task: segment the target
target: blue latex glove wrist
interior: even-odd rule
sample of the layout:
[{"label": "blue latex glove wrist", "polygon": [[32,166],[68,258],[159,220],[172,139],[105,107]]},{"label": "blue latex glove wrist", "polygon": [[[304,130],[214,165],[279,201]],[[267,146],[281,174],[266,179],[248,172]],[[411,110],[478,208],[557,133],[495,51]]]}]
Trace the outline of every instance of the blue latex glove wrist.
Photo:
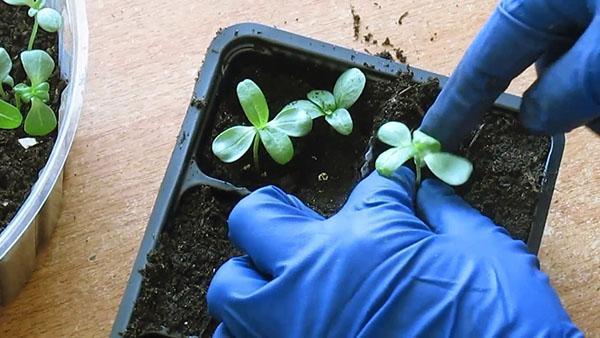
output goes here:
[{"label": "blue latex glove wrist", "polygon": [[219,269],[208,291],[209,312],[222,322],[214,337],[522,337],[578,337],[582,336],[566,314],[546,275],[539,270],[537,258],[528,252],[523,242],[512,239],[508,234],[455,195],[452,189],[436,180],[424,180],[417,195],[415,208],[414,174],[408,168],[400,168],[393,181],[373,173],[356,187],[343,209],[335,216],[325,220],[295,198],[274,187],[262,188],[242,200],[230,214],[230,239],[248,255],[232,259]]},{"label": "blue latex glove wrist", "polygon": [[[508,86],[511,80],[533,63],[538,62],[539,79],[524,95],[520,117],[524,125],[531,131],[548,134],[568,131],[578,126],[586,124],[600,117],[600,0],[503,0],[472,44],[434,104],[426,115],[420,129],[440,140],[446,148],[455,148],[481,122],[483,113],[488,110],[494,101]],[[600,124],[597,119],[590,127]]]}]

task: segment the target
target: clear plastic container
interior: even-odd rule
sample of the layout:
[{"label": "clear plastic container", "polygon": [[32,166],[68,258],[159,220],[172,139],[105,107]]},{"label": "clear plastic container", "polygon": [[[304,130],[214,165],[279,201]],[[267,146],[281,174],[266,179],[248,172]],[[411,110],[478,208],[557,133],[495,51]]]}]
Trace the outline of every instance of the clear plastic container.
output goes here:
[{"label": "clear plastic container", "polygon": [[58,135],[53,149],[46,165],[41,171],[38,179],[24,203],[6,228],[0,235],[0,304],[6,304],[15,298],[31,275],[35,267],[38,250],[49,238],[58,220],[62,205],[63,168],[73,142],[82,108],[88,58],[88,33],[85,0],[48,0],[47,5],[61,12],[64,19],[64,25],[59,34],[59,62],[60,76],[69,83],[62,94],[61,106],[59,110],[59,120]]}]

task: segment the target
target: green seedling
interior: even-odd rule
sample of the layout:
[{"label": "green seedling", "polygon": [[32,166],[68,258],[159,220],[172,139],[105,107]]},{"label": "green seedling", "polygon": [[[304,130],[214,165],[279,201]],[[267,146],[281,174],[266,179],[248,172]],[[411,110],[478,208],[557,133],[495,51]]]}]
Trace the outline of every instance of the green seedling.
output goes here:
[{"label": "green seedling", "polygon": [[365,76],[358,68],[351,68],[344,72],[337,80],[332,93],[325,90],[314,90],[309,92],[307,96],[308,100],[299,100],[291,103],[285,108],[298,108],[305,111],[314,119],[324,116],[326,121],[339,133],[343,135],[349,135],[353,129],[353,122],[350,114],[348,110],[357,100],[360,96],[365,86],[366,80]]},{"label": "green seedling", "polygon": [[61,14],[57,11],[51,8],[45,8],[46,0],[2,0],[9,5],[21,6],[25,6],[29,7],[28,14],[30,17],[34,18],[34,24],[27,49],[32,51],[38,31],[40,27],[44,30],[51,33],[57,32],[62,27],[63,21]]},{"label": "green seedling", "polygon": [[34,136],[43,136],[48,134],[56,128],[57,124],[56,116],[53,110],[46,103],[49,99],[49,94],[50,86],[48,80],[54,71],[55,64],[51,56],[44,51],[40,50],[32,50],[21,53],[21,61],[30,83],[29,84],[21,83],[16,85],[13,89],[15,94],[16,107],[20,110],[22,103],[26,103],[30,104],[30,108],[25,120],[24,129],[27,134]]},{"label": "green seedling", "polygon": [[18,108],[8,102],[9,97],[3,86],[7,85],[11,87],[14,85],[14,81],[10,74],[12,67],[12,61],[9,55],[4,48],[0,48],[0,129],[14,129],[19,127],[22,122],[22,116]]},{"label": "green seedling", "polygon": [[0,129],[15,129],[21,126],[22,120],[22,116],[18,108],[14,106],[8,102],[0,99]]},{"label": "green seedling", "polygon": [[8,95],[4,90],[3,85],[7,85],[11,87],[14,86],[14,81],[10,74],[13,65],[10,57],[8,53],[5,49],[0,47],[0,98],[6,100]]},{"label": "green seedling", "polygon": [[230,163],[240,159],[252,145],[255,168],[259,169],[259,146],[261,142],[271,157],[278,163],[284,165],[292,159],[294,151],[290,137],[300,137],[309,133],[312,128],[312,119],[305,111],[297,107],[285,107],[277,114],[275,118],[269,121],[269,109],[264,95],[260,89],[253,81],[246,79],[238,84],[237,89],[238,98],[245,114],[252,126],[234,126],[224,131],[215,138],[212,145],[212,151],[223,162]]},{"label": "green seedling", "polygon": [[427,166],[434,175],[446,183],[455,186],[465,183],[469,178],[473,169],[471,162],[464,158],[448,153],[442,152],[440,142],[419,130],[415,130],[412,134],[405,124],[398,122],[388,122],[381,127],[378,132],[378,138],[384,143],[393,147],[385,151],[376,160],[376,168],[379,173],[384,176],[390,177],[399,167],[412,158],[414,160],[416,171],[416,181],[418,186],[421,180],[421,171],[423,167]]}]

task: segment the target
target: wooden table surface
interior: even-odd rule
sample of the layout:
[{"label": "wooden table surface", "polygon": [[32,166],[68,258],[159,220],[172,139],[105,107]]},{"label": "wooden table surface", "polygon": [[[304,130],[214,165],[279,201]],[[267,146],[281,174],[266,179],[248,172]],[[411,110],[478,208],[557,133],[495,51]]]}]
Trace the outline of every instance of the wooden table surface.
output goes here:
[{"label": "wooden table surface", "polygon": [[[463,52],[495,6],[495,0],[405,0],[349,1],[343,0],[271,1],[94,0],[88,2],[91,51],[90,49],[86,102],[75,144],[66,168],[64,212],[50,243],[40,256],[37,270],[16,301],[0,310],[0,337],[104,337],[109,333],[153,204],[190,98],[193,84],[207,47],[219,28],[245,21],[259,22],[359,50],[380,51],[381,47],[354,40],[350,9],[353,5],[362,19],[361,35],[370,32],[381,42],[388,36],[394,45],[403,48],[410,64],[448,75],[460,59]],[[590,336],[600,336],[600,160],[600,138],[581,128],[567,135],[567,146],[540,254],[541,262],[572,318]],[[535,76],[529,70],[513,83],[510,90],[521,94]],[[405,11],[409,13],[400,26],[396,21]]]}]

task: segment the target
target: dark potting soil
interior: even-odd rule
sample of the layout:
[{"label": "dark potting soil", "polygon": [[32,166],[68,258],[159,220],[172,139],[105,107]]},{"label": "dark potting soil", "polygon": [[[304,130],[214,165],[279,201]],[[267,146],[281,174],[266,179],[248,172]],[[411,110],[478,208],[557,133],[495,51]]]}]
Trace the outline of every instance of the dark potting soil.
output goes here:
[{"label": "dark potting soil", "polygon": [[[38,178],[38,174],[45,164],[52,150],[56,136],[56,132],[44,137],[35,137],[41,143],[26,150],[18,144],[18,139],[27,137],[22,128],[14,130],[0,130],[0,233],[14,216],[30,192],[31,188]],[[0,47],[5,48],[13,60],[13,70],[11,74],[15,78],[15,83],[26,81],[26,76],[22,68],[19,56],[20,52],[26,49],[32,27],[32,20],[27,14],[27,10],[23,7],[10,6],[0,1]],[[40,29],[36,42],[35,48],[49,47],[45,50],[57,61],[57,35],[47,33]],[[60,105],[60,94],[64,88],[64,84],[60,81],[57,70],[50,80],[51,90],[50,95],[51,99],[50,106],[57,112]],[[5,86],[6,90],[10,92],[9,88]]]},{"label": "dark potting soil", "polygon": [[160,331],[166,328],[175,332],[189,335],[210,336],[218,324],[207,315],[206,294],[210,281],[217,268],[229,258],[240,254],[228,240],[226,220],[237,199],[233,196],[228,195],[208,187],[200,187],[185,194],[174,218],[161,234],[157,246],[148,257],[148,263],[142,273],[144,280],[132,318],[124,337],[136,337],[149,331]]},{"label": "dark potting soil", "polygon": [[[302,97],[310,88],[331,88],[337,75],[320,68],[296,63],[281,65],[268,59],[250,58],[233,66],[229,71],[233,76],[225,81],[216,108],[218,116],[208,127],[217,126],[197,155],[203,169],[214,176],[253,188],[261,185],[274,183],[295,194],[327,216],[336,212],[360,177],[358,168],[363,164],[364,152],[372,142],[375,154],[369,163],[372,167],[375,158],[384,148],[373,136],[380,125],[390,120],[399,120],[415,129],[439,92],[437,80],[421,83],[414,82],[410,74],[401,74],[393,81],[382,82],[368,81],[367,89],[352,111],[353,118],[361,124],[351,138],[339,136],[329,130],[329,126],[316,120],[314,131],[300,142],[294,140],[297,152],[294,162],[280,168],[263,155],[261,161],[266,177],[255,174],[250,167],[251,159],[248,155],[240,163],[222,164],[210,153],[210,143],[218,133],[236,123],[244,122],[243,114],[235,96],[234,85],[243,78],[251,78],[263,89],[274,115],[288,101]],[[206,312],[206,291],[214,273],[224,261],[240,253],[228,242],[226,218],[236,200],[205,186],[186,193],[173,220],[167,224],[158,241],[158,245],[148,256],[149,264],[143,271],[144,281],[125,337],[135,337],[147,331],[169,331],[186,335],[210,336],[217,324]],[[469,183],[457,189],[458,193],[499,224],[505,225],[515,238],[526,240],[533,220],[534,210],[549,146],[549,138],[527,135],[512,115],[493,111],[487,114],[483,125],[461,149],[461,153],[475,163],[475,171]],[[320,181],[312,176],[326,170],[329,181]]]}]

